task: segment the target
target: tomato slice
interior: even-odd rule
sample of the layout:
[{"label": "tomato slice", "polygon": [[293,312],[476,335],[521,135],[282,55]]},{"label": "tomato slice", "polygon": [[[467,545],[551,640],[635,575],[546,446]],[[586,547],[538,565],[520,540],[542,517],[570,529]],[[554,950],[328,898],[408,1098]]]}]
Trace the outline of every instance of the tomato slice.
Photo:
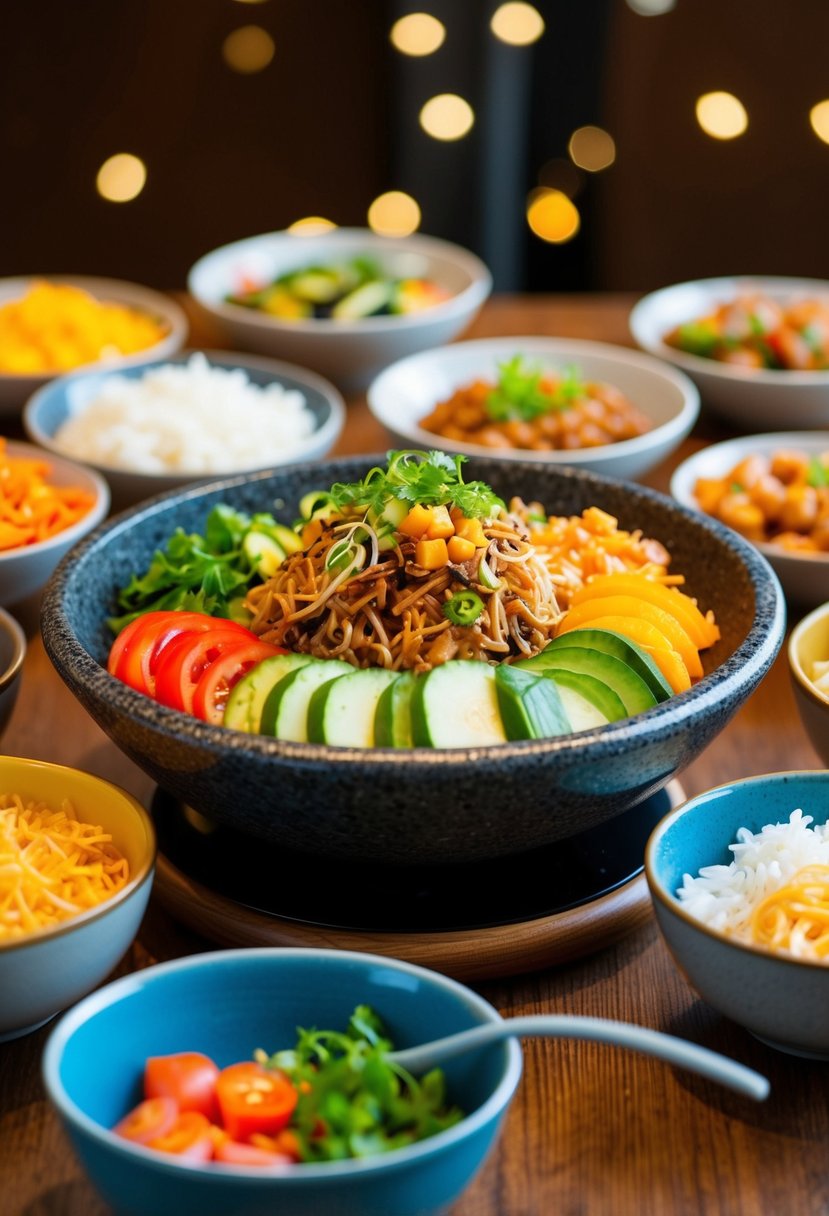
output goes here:
[{"label": "tomato slice", "polygon": [[172,1127],[166,1133],[147,1142],[147,1147],[192,1161],[205,1162],[212,1159],[220,1130],[214,1127],[206,1116],[198,1111],[191,1110],[181,1112]]},{"label": "tomato slice", "polygon": [[223,1126],[233,1140],[246,1141],[253,1133],[276,1134],[288,1124],[297,1102],[298,1093],[291,1081],[283,1074],[250,1061],[231,1065],[220,1072],[217,1084],[217,1093]]},{"label": "tomato slice", "polygon": [[228,696],[235,683],[253,667],[265,659],[288,651],[258,640],[243,643],[218,657],[204,670],[196,685],[192,700],[192,711],[196,716],[209,723],[218,725],[222,722]]},{"label": "tomato slice", "polygon": [[172,1130],[179,1116],[178,1106],[173,1097],[164,1097],[147,1098],[126,1115],[113,1129],[114,1133],[133,1142],[146,1145],[152,1140],[165,1136]]},{"label": "tomato slice", "polygon": [[144,1079],[144,1093],[146,1098],[163,1097],[172,1097],[181,1112],[197,1111],[213,1122],[218,1119],[218,1107],[215,1091],[219,1070],[217,1066],[208,1056],[198,1052],[184,1052],[164,1056],[150,1057],[145,1064]]},{"label": "tomato slice", "polygon": [[[185,611],[150,612],[130,623],[115,641],[108,665],[110,672],[136,690],[150,696],[155,696],[155,679],[159,658],[168,645],[182,634],[208,632],[220,627],[237,634],[242,639],[252,639],[256,636],[242,624],[204,614]],[[113,664],[113,652],[128,629],[130,633]]]},{"label": "tomato slice", "polygon": [[247,1143],[228,1139],[215,1146],[214,1159],[218,1162],[235,1165],[271,1167],[281,1165],[290,1165],[295,1163],[294,1159],[286,1154],[270,1150]]},{"label": "tomato slice", "polygon": [[223,628],[222,623],[214,621],[214,629],[195,633],[188,632],[171,640],[164,648],[157,660],[155,674],[155,697],[161,704],[187,712],[192,712],[195,688],[201,675],[215,659],[233,648],[246,643],[246,638],[240,638],[238,630]]}]

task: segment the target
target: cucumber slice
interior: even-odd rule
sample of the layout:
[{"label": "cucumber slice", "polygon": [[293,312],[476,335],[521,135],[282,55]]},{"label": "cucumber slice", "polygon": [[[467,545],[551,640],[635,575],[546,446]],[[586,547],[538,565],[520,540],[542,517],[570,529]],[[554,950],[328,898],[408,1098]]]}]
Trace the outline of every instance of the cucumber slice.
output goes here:
[{"label": "cucumber slice", "polygon": [[499,710],[494,668],[480,660],[453,660],[433,669],[424,677],[418,677],[411,700],[412,732],[414,745],[441,748],[486,746],[507,741]]},{"label": "cucumber slice", "polygon": [[372,747],[375,742],[374,726],[378,701],[383,692],[398,676],[397,672],[381,668],[351,670],[317,689],[310,698],[307,715],[308,737],[310,741],[348,747]]},{"label": "cucumber slice", "polygon": [[307,720],[310,701],[314,692],[330,681],[353,672],[354,668],[348,663],[336,660],[312,660],[284,677],[272,689],[264,702],[259,731],[285,741],[308,742]]},{"label": "cucumber slice", "polygon": [[513,740],[543,738],[572,733],[572,726],[555,683],[543,675],[517,669],[514,665],[502,665],[495,669],[495,681],[500,715],[508,739]]},{"label": "cucumber slice", "polygon": [[583,646],[611,655],[626,663],[648,686],[659,703],[674,695],[671,686],[651,656],[632,640],[610,630],[587,627],[569,631],[555,639],[533,660],[522,661],[521,665],[544,663],[545,657],[560,647]]},{"label": "cucumber slice", "polygon": [[310,270],[294,275],[290,280],[290,288],[296,296],[313,304],[331,304],[342,290],[341,280],[336,273],[323,270]]},{"label": "cucumber slice", "polygon": [[[557,684],[561,693],[566,688],[577,694],[600,714],[605,722],[615,721],[628,716],[623,702],[616,692],[608,685],[594,676],[564,669],[554,669],[545,676]],[[565,707],[573,723],[574,730],[579,729],[573,719],[567,698],[563,696]]]},{"label": "cucumber slice", "polygon": [[261,662],[240,679],[231,691],[225,710],[223,721],[224,726],[253,733],[259,733],[263,707],[268,696],[275,684],[298,668],[311,662],[311,656],[296,654],[276,655]]},{"label": "cucumber slice", "polygon": [[561,646],[545,649],[544,666],[536,669],[538,676],[549,675],[553,677],[562,670],[593,676],[609,686],[618,695],[624,706],[628,717],[654,707],[657,703],[656,696],[642,678],[623,661],[609,654],[584,646]]},{"label": "cucumber slice", "polygon": [[546,677],[556,684],[574,733],[607,725],[609,720],[596,706],[578,691],[556,681],[551,677]]},{"label": "cucumber slice", "polygon": [[279,567],[285,559],[286,553],[282,546],[268,533],[256,529],[252,529],[246,533],[242,542],[242,547],[252,566],[263,579],[271,577]]},{"label": "cucumber slice", "polygon": [[262,530],[272,537],[277,544],[285,551],[286,555],[301,551],[303,546],[300,536],[290,527],[279,523],[275,523]]},{"label": "cucumber slice", "polygon": [[341,299],[331,310],[331,318],[341,320],[357,320],[378,314],[389,307],[393,292],[393,283],[386,281],[375,281],[364,284]]},{"label": "cucumber slice", "polygon": [[375,742],[378,747],[408,748],[413,746],[411,722],[411,698],[417,677],[411,672],[403,672],[385,689],[378,700],[375,721]]}]

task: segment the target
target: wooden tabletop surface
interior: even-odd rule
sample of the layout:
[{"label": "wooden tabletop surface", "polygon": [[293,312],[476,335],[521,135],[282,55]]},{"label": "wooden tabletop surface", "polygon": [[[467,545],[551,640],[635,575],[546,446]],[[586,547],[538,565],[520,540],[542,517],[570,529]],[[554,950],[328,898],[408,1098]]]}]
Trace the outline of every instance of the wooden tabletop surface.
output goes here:
[{"label": "wooden tabletop surface", "polygon": [[[825,1066],[775,1053],[697,999],[674,966],[651,918],[641,930],[581,961],[521,977],[475,985],[504,1014],[572,1013],[627,1020],[682,1036],[733,1056],[769,1076],[772,1096],[761,1106],[652,1060],[594,1044],[533,1040],[525,1043],[525,1072],[499,1143],[477,1180],[452,1209],[452,1216],[821,1216],[829,1212],[829,1075]],[[87,1182],[44,1095],[38,1067],[49,1027],[0,1047],[0,1213],[4,1216],[101,1216],[108,1211]],[[80,709],[49,663],[39,638],[36,601],[14,609],[30,637],[22,688],[3,751],[78,766],[120,783],[147,803],[154,787]],[[688,795],[723,782],[761,772],[823,767],[801,729],[793,701],[784,650],[761,686],[706,752],[680,776]],[[530,335],[570,336],[632,345],[626,319],[632,296],[494,297],[467,336]],[[145,922],[119,973],[212,947],[175,924],[152,901]],[[336,454],[383,450],[388,441],[360,397],[349,401],[348,421]],[[690,439],[646,481],[664,491],[671,469],[692,450],[728,434],[704,414]],[[190,344],[220,345],[206,329],[195,325]]]}]

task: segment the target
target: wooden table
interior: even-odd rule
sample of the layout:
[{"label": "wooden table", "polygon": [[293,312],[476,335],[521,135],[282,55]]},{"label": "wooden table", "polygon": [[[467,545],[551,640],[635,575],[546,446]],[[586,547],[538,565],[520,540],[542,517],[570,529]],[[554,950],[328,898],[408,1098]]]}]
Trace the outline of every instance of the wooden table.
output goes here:
[{"label": "wooden table", "polygon": [[[675,968],[652,921],[618,944],[575,964],[477,987],[505,1015],[562,1012],[625,1019],[687,1037],[739,1059],[770,1076],[773,1096],[759,1106],[664,1065],[599,1045],[534,1040],[526,1043],[524,1076],[499,1145],[476,1182],[453,1208],[453,1216],[816,1216],[829,1212],[829,1076],[825,1067],[774,1052],[700,1002]],[[100,1216],[107,1211],[82,1174],[44,1095],[38,1069],[48,1028],[0,1048],[0,1212],[5,1216]],[[46,659],[37,631],[37,604],[26,604],[18,612],[30,639],[20,698],[3,744],[6,752],[75,765],[120,783],[147,802],[152,792],[152,781],[128,761],[79,708]],[[689,795],[734,778],[766,771],[822,767],[798,722],[783,652],[764,682],[723,733],[680,778]],[[631,344],[626,319],[633,297],[498,297],[489,303],[469,336],[548,334]],[[212,947],[177,926],[154,904],[120,972]],[[353,399],[338,453],[382,450],[388,442],[361,399]],[[722,436],[715,423],[705,418],[679,452],[647,480],[665,490],[671,468],[692,450]],[[192,342],[210,343],[212,335],[197,327]]]}]

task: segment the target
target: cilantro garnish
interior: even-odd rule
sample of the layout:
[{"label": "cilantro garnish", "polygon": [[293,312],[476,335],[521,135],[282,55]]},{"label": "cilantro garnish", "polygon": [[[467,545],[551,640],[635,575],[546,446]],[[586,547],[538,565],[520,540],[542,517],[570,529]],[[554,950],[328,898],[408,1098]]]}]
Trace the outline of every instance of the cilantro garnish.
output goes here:
[{"label": "cilantro garnish", "polygon": [[566,367],[557,386],[551,391],[549,386],[542,386],[543,368],[525,366],[521,354],[498,364],[498,380],[496,388],[488,395],[486,402],[487,413],[496,423],[514,420],[530,421],[543,414],[569,408],[576,399],[585,395],[586,387],[577,369],[571,366]]},{"label": "cilantro garnish", "polygon": [[379,515],[392,498],[413,505],[432,506],[452,504],[458,507],[467,518],[488,517],[504,506],[503,501],[482,481],[464,482],[461,470],[466,457],[435,451],[400,450],[388,452],[388,468],[376,466],[358,483],[335,483],[330,489],[330,500],[338,510],[353,507],[363,508]]}]

